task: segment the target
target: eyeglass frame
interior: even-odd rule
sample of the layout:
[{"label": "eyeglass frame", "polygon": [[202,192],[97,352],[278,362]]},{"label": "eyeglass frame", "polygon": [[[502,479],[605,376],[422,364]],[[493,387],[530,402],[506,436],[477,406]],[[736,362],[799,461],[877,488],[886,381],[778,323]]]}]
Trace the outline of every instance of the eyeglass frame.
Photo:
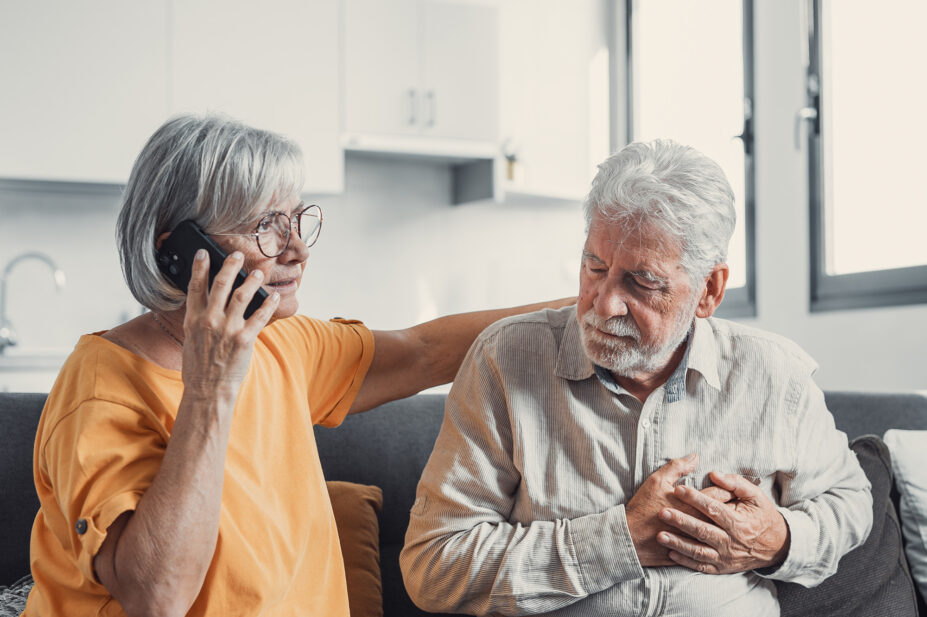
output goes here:
[{"label": "eyeglass frame", "polygon": [[[316,204],[312,204],[305,206],[304,202],[300,202],[297,206],[297,211],[290,215],[280,211],[271,211],[264,213],[258,222],[253,232],[247,233],[211,233],[208,235],[217,236],[230,236],[253,237],[262,255],[269,258],[276,258],[283,254],[289,247],[290,241],[293,236],[292,231],[294,223],[299,227],[299,217],[314,208],[318,213],[318,225],[314,237],[309,241],[303,242],[307,248],[313,246],[318,239],[320,235],[323,219],[321,207]],[[264,250],[259,240],[260,231],[256,231],[266,219],[273,217],[284,215],[288,220],[286,241],[282,249],[276,255],[268,255]],[[300,205],[305,207],[300,209]]]}]

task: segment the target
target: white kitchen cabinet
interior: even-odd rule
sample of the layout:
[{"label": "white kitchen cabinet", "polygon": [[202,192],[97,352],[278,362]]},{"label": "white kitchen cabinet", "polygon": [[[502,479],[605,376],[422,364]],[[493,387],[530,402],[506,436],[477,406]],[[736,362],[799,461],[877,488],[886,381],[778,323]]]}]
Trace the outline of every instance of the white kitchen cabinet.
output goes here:
[{"label": "white kitchen cabinet", "polygon": [[412,153],[494,157],[498,130],[498,8],[495,3],[469,0],[344,0],[344,144],[350,149],[391,150]]},{"label": "white kitchen cabinet", "polygon": [[0,99],[0,178],[124,183],[140,148],[169,112],[168,2],[133,0],[70,0],[66,2],[4,2],[0,22],[0,83],[4,91]]},{"label": "white kitchen cabinet", "polygon": [[505,0],[500,6],[500,67],[501,99],[500,142],[517,157],[512,178],[503,183],[506,201],[518,200],[536,202],[551,198],[571,202],[582,201],[598,165],[609,154],[609,102],[606,0]]},{"label": "white kitchen cabinet", "polygon": [[270,0],[258,3],[244,0],[227,1],[220,4],[205,0],[174,0],[172,8],[172,62],[170,103],[172,111],[221,111],[252,125],[279,132],[296,141],[302,148],[306,165],[306,193],[337,193],[343,190],[343,152],[340,142],[340,106],[338,0]]}]

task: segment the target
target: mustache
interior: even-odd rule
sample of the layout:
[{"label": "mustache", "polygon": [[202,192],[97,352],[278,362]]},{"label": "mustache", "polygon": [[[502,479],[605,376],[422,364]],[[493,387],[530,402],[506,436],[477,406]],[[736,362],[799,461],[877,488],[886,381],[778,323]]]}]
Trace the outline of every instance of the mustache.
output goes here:
[{"label": "mustache", "polygon": [[602,332],[616,336],[630,337],[639,343],[641,336],[641,331],[629,316],[612,317],[604,320],[596,314],[591,308],[582,317],[583,323]]}]

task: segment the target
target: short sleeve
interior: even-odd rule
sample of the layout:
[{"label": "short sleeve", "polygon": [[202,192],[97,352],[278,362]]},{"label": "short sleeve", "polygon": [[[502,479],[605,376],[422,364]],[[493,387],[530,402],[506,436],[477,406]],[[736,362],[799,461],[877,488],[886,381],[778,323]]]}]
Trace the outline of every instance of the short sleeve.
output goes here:
[{"label": "short sleeve", "polygon": [[[269,346],[278,345],[282,348],[289,348],[301,354],[309,408],[313,424],[334,427],[341,423],[349,410],[362,384],[371,363],[374,351],[373,333],[361,321],[338,318],[324,321],[297,316],[277,323],[275,328],[269,332],[267,342]],[[303,341],[304,345],[294,345],[294,341]]]},{"label": "short sleeve", "polygon": [[159,469],[168,442],[162,428],[149,420],[146,413],[105,401],[87,400],[60,420],[41,448],[40,470],[58,507],[54,514],[46,513],[53,533],[87,579],[96,581],[92,560],[105,539],[108,527],[124,512],[133,511]]}]

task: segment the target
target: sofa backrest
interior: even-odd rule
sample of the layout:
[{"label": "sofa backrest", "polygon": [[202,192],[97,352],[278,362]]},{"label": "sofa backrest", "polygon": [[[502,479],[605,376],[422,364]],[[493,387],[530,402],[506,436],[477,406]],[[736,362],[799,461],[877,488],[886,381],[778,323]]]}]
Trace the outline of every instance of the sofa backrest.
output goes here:
[{"label": "sofa backrest", "polygon": [[[315,428],[318,446],[326,478],[378,485],[383,489],[384,501],[380,517],[381,559],[385,615],[426,616],[408,598],[402,580],[398,560],[418,482],[443,421],[445,395],[418,395],[411,398],[386,404],[367,413],[348,417],[340,428],[333,429]],[[835,391],[825,393],[826,401],[838,428],[847,433],[850,440],[865,434],[881,435],[889,428],[927,430],[927,397],[914,394],[874,394]]]},{"label": "sofa backrest", "polygon": [[426,614],[416,607],[406,593],[399,566],[399,558],[418,481],[429,457],[443,420],[445,395],[424,394],[385,404],[363,414],[348,416],[341,426],[334,429],[316,428],[316,438],[325,476],[329,480],[342,480],[379,486],[383,491],[383,504],[380,516],[380,561],[385,617],[392,615],[412,617]]},{"label": "sofa backrest", "polygon": [[32,525],[39,506],[34,487],[32,462],[35,436],[41,411],[44,406],[46,395],[29,393],[0,393],[0,424],[3,428],[0,440],[0,530],[0,585],[9,585],[29,573],[29,548]]},{"label": "sofa backrest", "polygon": [[881,437],[885,431],[891,428],[907,430],[927,430],[927,396],[911,393],[868,393],[837,391],[825,392],[825,398],[828,408],[834,415],[837,428],[845,432],[850,440],[862,435],[873,434]]},{"label": "sofa backrest", "polygon": [[[377,485],[383,489],[384,501],[381,517],[381,566],[383,577],[384,605],[392,608],[387,614],[420,614],[405,594],[398,565],[398,558],[418,480],[429,456],[443,419],[445,396],[427,393],[386,404],[367,413],[348,417],[339,429],[315,428],[319,451],[327,479]],[[38,504],[34,489],[32,463],[35,432],[46,394],[0,393],[0,414],[4,429],[0,445],[0,542],[0,585],[10,584],[29,572],[29,539]],[[825,397],[839,427],[851,438],[864,434],[882,435],[888,428],[927,430],[927,397],[911,394],[884,394],[828,392]],[[409,613],[400,612],[396,607],[408,607]]]}]

